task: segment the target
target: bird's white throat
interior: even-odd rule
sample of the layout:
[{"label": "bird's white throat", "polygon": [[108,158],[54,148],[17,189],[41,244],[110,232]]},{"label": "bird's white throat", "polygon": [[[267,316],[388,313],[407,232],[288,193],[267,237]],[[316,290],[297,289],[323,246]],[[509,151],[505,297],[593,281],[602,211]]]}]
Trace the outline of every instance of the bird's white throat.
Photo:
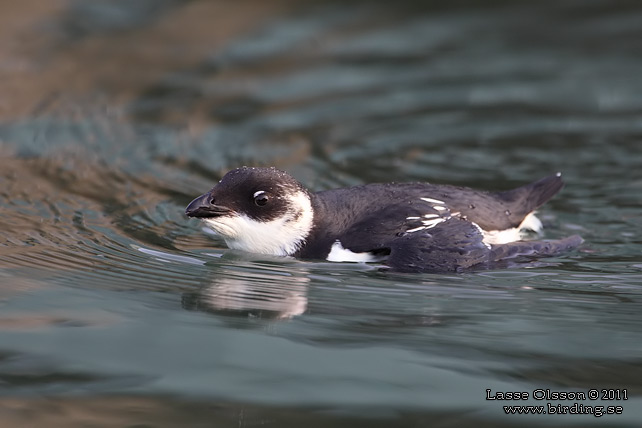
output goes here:
[{"label": "bird's white throat", "polygon": [[313,226],[313,210],[309,196],[304,192],[298,192],[293,195],[287,196],[289,209],[284,215],[273,220],[263,222],[253,219],[246,215],[235,213],[224,216],[204,219],[205,223],[218,234],[222,236],[229,248],[255,253],[283,256],[293,255],[304,243]]}]

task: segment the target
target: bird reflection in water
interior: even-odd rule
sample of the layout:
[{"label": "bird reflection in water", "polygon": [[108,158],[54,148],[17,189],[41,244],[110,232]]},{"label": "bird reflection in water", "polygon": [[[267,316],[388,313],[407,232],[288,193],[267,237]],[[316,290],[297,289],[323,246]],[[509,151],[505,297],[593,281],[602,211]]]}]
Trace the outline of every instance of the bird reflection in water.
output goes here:
[{"label": "bird reflection in water", "polygon": [[296,276],[273,270],[244,270],[228,267],[221,267],[217,274],[212,276],[209,283],[205,285],[198,291],[183,294],[182,303],[183,309],[209,312],[228,315],[254,317],[268,319],[288,319],[302,314],[306,311],[308,304],[307,296],[309,279],[298,271]]}]

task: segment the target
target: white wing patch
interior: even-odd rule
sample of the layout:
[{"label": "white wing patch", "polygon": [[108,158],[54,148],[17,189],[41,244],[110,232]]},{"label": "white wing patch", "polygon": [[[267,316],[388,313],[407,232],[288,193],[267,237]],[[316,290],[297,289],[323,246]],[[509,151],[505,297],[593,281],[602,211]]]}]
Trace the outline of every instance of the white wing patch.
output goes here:
[{"label": "white wing patch", "polygon": [[417,231],[430,229],[447,220],[447,218],[435,218],[437,219],[428,220],[424,220],[420,223],[423,225],[406,231],[408,233],[416,232]]},{"label": "white wing patch", "polygon": [[445,206],[445,202],[432,198],[424,197],[420,200],[430,203],[433,209],[444,214],[425,214],[421,217],[413,216],[407,217],[406,220],[420,220],[422,225],[405,231],[409,233],[430,229],[451,218],[460,214],[458,213],[450,214],[449,209]]},{"label": "white wing patch", "polygon": [[436,199],[424,197],[425,198],[419,198],[422,200],[428,202],[432,204],[445,205],[445,202]]},{"label": "white wing patch", "polygon": [[[523,233],[526,229],[539,233],[542,229],[542,223],[531,211],[524,219],[518,227],[501,230],[492,230],[488,231],[484,230],[475,222],[470,222],[483,234],[483,242],[489,249],[491,245],[505,244],[518,241],[524,238]],[[405,218],[408,220],[420,220],[421,226],[406,230],[406,234],[430,229],[451,218],[461,216],[460,212],[455,212],[451,213],[444,202],[436,199],[426,197],[422,197],[421,200],[430,203],[433,209],[441,214],[426,214],[420,217],[416,216],[412,216]]]},{"label": "white wing patch", "polygon": [[333,262],[376,262],[380,261],[385,260],[386,256],[376,256],[370,253],[366,252],[360,253],[356,253],[344,248],[341,242],[338,239],[332,246],[330,252],[327,257],[326,260]]}]

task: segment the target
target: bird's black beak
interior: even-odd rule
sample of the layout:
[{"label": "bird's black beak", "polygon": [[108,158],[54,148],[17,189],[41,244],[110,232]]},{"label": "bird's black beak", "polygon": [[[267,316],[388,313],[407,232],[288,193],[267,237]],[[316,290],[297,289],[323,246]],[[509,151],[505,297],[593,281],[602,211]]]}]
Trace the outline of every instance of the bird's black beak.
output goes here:
[{"label": "bird's black beak", "polygon": [[223,206],[215,205],[214,200],[209,192],[200,196],[193,200],[186,208],[185,212],[188,217],[203,218],[208,218],[220,216],[229,213],[231,210]]}]

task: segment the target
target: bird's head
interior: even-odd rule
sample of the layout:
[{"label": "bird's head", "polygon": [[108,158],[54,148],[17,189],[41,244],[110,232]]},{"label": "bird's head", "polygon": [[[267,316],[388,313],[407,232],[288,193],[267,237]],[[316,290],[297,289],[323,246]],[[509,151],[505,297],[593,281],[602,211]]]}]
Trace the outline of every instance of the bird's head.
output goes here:
[{"label": "bird's head", "polygon": [[250,252],[283,256],[294,254],[304,242],[312,228],[313,212],[310,194],[300,183],[287,173],[273,168],[259,168],[241,167],[228,172],[214,188],[192,201],[186,209],[186,216],[202,219],[210,228],[223,237],[229,247]]}]

